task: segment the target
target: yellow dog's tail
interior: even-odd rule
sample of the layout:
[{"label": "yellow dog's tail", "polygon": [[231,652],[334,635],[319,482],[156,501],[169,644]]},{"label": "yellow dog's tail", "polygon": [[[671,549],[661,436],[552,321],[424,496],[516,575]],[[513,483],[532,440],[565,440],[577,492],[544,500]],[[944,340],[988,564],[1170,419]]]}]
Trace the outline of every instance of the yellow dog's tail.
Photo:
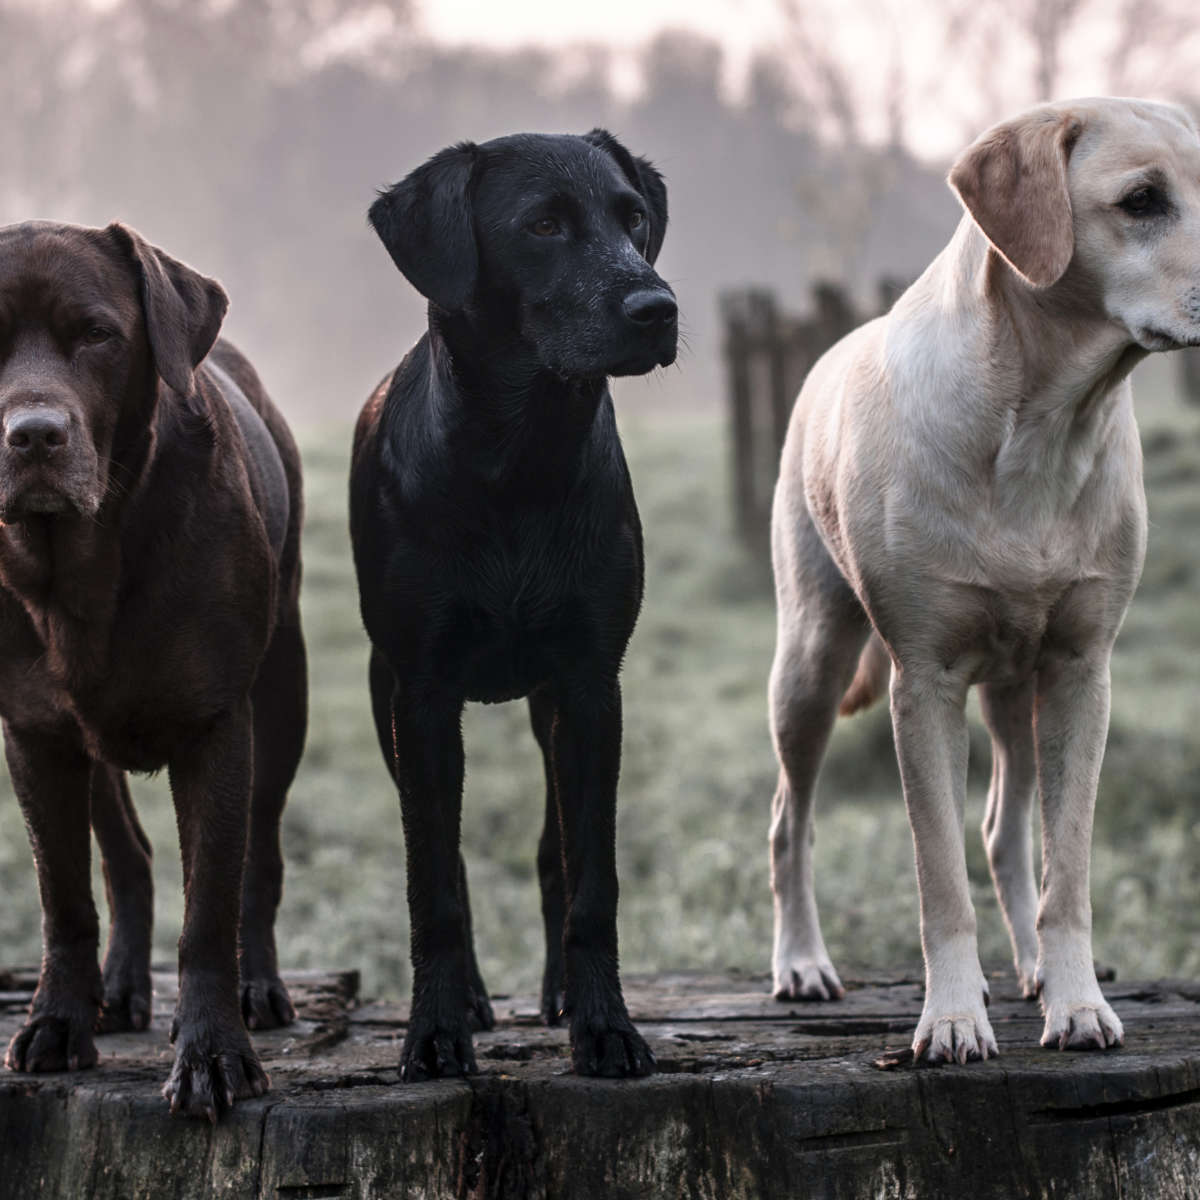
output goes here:
[{"label": "yellow dog's tail", "polygon": [[844,716],[853,714],[872,705],[886,690],[890,678],[891,660],[888,652],[879,635],[873,632],[861,654],[855,675],[840,703],[839,714]]}]

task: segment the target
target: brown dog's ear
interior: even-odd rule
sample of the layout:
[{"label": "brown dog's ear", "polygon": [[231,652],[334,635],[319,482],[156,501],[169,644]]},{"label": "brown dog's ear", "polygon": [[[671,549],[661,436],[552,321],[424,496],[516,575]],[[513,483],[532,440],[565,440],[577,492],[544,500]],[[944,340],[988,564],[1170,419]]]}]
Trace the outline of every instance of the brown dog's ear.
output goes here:
[{"label": "brown dog's ear", "polygon": [[1047,287],[1059,280],[1067,268],[1074,251],[1073,223],[1067,176],[1068,157],[1082,127],[1080,120],[1070,113],[1042,110],[1025,114],[988,130],[961,154],[949,173],[949,184],[990,243],[1021,276],[1035,287]]},{"label": "brown dog's ear", "polygon": [[476,146],[468,141],[442,150],[394,186],[381,192],[369,209],[368,220],[402,273],[422,295],[447,311],[461,311],[475,290],[479,268],[471,206],[471,179],[476,159]]},{"label": "brown dog's ear", "polygon": [[131,259],[139,275],[142,304],[148,337],[157,373],[172,390],[184,396],[190,394],[195,369],[207,355],[215,342],[228,307],[228,297],[219,283],[202,275],[148,243],[137,232],[115,221],[108,228],[109,233]]}]

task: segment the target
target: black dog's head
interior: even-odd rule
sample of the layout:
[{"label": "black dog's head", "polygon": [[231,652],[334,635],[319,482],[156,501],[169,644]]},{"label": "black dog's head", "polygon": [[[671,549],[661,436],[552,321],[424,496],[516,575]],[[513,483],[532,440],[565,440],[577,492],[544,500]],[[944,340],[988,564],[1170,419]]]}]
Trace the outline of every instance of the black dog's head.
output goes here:
[{"label": "black dog's head", "polygon": [[368,218],[401,271],[438,309],[505,330],[528,347],[541,367],[567,377],[639,374],[674,361],[678,334],[675,295],[651,267],[662,245],[667,219],[666,189],[658,172],[645,159],[633,157],[609,132],[598,129],[584,136],[523,134],[445,149],[375,200]]},{"label": "black dog's head", "polygon": [[0,229],[0,522],[13,523],[35,515],[71,514],[94,517],[104,497],[109,464],[120,429],[135,438],[150,422],[160,379],[181,396],[190,393],[194,368],[205,357],[217,336],[228,302],[220,286],[154,248],[125,226],[114,224],[103,230],[33,221]]}]

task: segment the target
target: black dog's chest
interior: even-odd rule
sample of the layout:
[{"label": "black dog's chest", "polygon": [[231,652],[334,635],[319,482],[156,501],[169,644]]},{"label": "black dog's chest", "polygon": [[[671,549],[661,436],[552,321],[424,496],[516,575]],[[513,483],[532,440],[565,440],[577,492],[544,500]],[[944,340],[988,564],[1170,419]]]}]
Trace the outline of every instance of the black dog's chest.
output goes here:
[{"label": "black dog's chest", "polygon": [[460,592],[442,641],[442,652],[468,699],[492,703],[527,694],[556,673],[556,668],[567,656],[583,654],[590,641],[591,618],[581,594],[544,565],[519,556],[507,557],[493,552],[491,560],[478,565],[473,587]]}]

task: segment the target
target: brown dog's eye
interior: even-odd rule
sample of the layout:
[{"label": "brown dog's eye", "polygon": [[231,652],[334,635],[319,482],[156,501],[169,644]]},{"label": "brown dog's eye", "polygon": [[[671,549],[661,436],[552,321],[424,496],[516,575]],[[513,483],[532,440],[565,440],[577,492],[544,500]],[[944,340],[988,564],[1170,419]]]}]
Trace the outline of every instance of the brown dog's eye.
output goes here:
[{"label": "brown dog's eye", "polygon": [[636,230],[643,226],[645,222],[645,214],[639,210],[635,210],[631,215],[629,221],[629,226],[631,230]]},{"label": "brown dog's eye", "polygon": [[111,331],[102,326],[96,325],[88,328],[84,334],[83,341],[88,345],[96,346],[109,340],[112,336]]},{"label": "brown dog's eye", "polygon": [[537,235],[543,237],[549,237],[557,235],[561,230],[559,223],[552,218],[547,217],[543,217],[534,222],[532,226],[532,231]]}]

